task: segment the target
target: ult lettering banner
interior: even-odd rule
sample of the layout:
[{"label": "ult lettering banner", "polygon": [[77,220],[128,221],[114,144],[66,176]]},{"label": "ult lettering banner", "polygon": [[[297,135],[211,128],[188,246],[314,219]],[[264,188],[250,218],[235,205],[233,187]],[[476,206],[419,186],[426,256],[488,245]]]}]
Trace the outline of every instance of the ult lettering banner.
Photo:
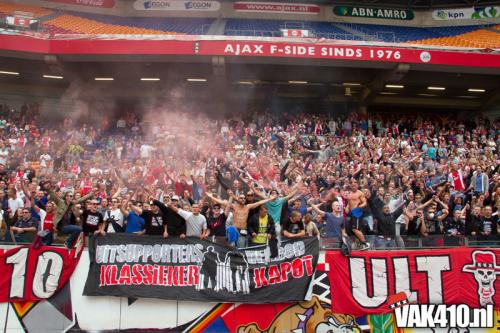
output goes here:
[{"label": "ult lettering banner", "polygon": [[266,248],[237,251],[214,243],[193,238],[180,239],[124,234],[108,234],[107,236],[94,238],[89,248],[90,264],[89,273],[83,295],[95,296],[100,295],[198,301],[225,302],[268,303],[299,301],[305,299],[318,260],[319,244],[317,238],[303,238],[281,243],[277,257],[270,259],[270,250]]},{"label": "ult lettering banner", "polygon": [[348,257],[344,257],[337,251],[328,251],[324,257],[330,268],[329,275],[332,291],[331,303],[333,313],[348,313],[356,316],[368,314],[378,314],[390,312],[398,302],[407,302],[417,304],[466,304],[474,308],[483,307],[489,304],[494,304],[496,308],[500,308],[500,292],[496,291],[500,284],[500,278],[497,286],[497,277],[500,273],[500,267],[497,263],[497,259],[500,254],[500,249],[454,248],[450,249],[417,250],[413,251],[381,251],[357,252]]}]

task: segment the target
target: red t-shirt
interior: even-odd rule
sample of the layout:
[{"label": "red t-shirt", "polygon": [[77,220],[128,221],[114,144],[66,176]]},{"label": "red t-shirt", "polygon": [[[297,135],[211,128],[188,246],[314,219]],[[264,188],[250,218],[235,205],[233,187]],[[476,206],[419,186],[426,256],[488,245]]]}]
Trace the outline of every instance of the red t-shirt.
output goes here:
[{"label": "red t-shirt", "polygon": [[451,174],[453,181],[453,185],[456,191],[463,191],[465,188],[461,175],[458,171],[452,171]]},{"label": "red t-shirt", "polygon": [[51,214],[47,213],[44,220],[43,225],[43,230],[48,230],[52,232],[54,229],[54,222],[55,214]]}]

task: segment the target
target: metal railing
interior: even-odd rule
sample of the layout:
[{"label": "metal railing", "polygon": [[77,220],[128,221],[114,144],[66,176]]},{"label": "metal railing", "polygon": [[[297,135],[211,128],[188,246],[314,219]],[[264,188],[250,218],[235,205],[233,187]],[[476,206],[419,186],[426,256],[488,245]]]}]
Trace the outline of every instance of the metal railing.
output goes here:
[{"label": "metal railing", "polygon": [[[500,247],[500,235],[484,236],[467,236],[430,235],[426,237],[410,236],[401,236],[397,238],[392,237],[392,238],[374,235],[366,236],[366,240],[370,245],[370,250],[404,249],[421,249],[444,248],[469,247],[488,247],[493,248]],[[321,238],[321,248],[325,250],[340,248],[340,243],[338,239],[334,238]],[[352,249],[356,249],[357,245],[355,240],[351,238]]]},{"label": "metal railing", "polygon": [[[500,248],[500,235],[493,235],[488,237],[482,236],[477,237],[473,236],[461,236],[431,235],[426,237],[410,236],[401,236],[397,239],[384,237],[373,235],[368,235],[365,240],[370,244],[370,250],[411,249],[426,249],[445,248],[468,247]],[[335,238],[320,237],[320,249],[325,250],[340,250],[340,240]],[[207,239],[220,245],[227,245],[225,237],[211,237]],[[352,250],[356,250],[358,245],[354,238],[351,237]],[[32,238],[28,238],[25,242],[17,242],[17,245],[24,245],[32,243]],[[0,245],[15,245],[15,243],[8,241],[0,241]],[[62,246],[61,242],[55,242],[53,246]]]}]

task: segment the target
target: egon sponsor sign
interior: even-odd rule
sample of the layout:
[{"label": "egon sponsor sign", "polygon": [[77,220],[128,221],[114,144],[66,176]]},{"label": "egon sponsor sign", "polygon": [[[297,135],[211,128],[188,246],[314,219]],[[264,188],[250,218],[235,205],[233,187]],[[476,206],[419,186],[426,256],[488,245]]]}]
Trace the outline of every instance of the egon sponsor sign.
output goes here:
[{"label": "egon sponsor sign", "polygon": [[303,14],[307,14],[316,15],[320,13],[320,8],[318,5],[300,4],[277,3],[265,2],[236,2],[233,6],[234,11],[249,12],[266,12],[275,13],[282,12],[280,13]]},{"label": "egon sponsor sign", "polygon": [[134,2],[134,9],[139,10],[154,10],[177,11],[218,11],[220,8],[220,2],[216,1],[202,1],[198,0],[192,1],[168,0],[138,0]]}]

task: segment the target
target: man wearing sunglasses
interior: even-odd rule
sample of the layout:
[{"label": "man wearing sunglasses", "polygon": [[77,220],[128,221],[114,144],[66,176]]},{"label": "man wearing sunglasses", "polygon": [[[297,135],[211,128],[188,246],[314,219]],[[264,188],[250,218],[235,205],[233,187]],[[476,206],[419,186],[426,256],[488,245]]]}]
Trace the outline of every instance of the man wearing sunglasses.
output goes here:
[{"label": "man wearing sunglasses", "polygon": [[99,212],[97,210],[98,203],[97,200],[92,200],[87,203],[87,209],[84,210],[82,216],[82,228],[85,235],[91,235],[89,236],[98,235],[104,235],[106,234],[104,226],[104,220],[103,215]]}]

